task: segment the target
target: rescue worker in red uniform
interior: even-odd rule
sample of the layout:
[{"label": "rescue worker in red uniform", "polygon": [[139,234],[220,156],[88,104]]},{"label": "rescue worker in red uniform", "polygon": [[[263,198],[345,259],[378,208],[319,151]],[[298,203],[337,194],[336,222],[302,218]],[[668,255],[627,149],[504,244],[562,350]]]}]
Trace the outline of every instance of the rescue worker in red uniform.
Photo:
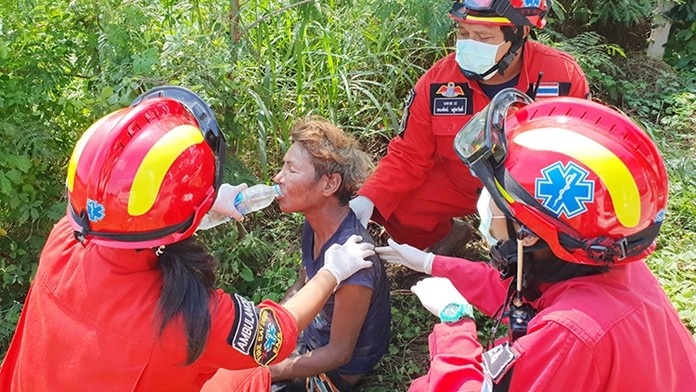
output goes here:
[{"label": "rescue worker in red uniform", "polygon": [[[54,226],[44,249],[13,339],[0,370],[0,391],[73,391],[89,389],[103,391],[196,391],[220,369],[259,368],[285,359],[294,349],[298,329],[302,331],[319,311],[339,282],[372,263],[362,259],[374,254],[371,245],[358,243],[357,236],[326,252],[326,265],[299,293],[282,306],[267,300],[257,304],[239,295],[230,295],[214,287],[216,261],[192,236],[209,209],[242,220],[230,201],[245,187],[220,183],[226,142],[209,107],[194,93],[179,87],[159,87],[139,97],[131,107],[107,115],[89,128],[77,143],[69,164],[66,184],[68,197],[67,215]],[[230,387],[226,390],[258,390],[248,380],[270,383],[270,377],[260,381],[244,372],[230,375],[216,384]]]},{"label": "rescue worker in red uniform", "polygon": [[546,1],[500,0],[493,1],[468,0],[454,3],[450,15],[458,25],[456,51],[440,60],[420,78],[408,97],[399,135],[392,139],[374,174],[365,183],[350,204],[364,225],[371,219],[382,225],[394,240],[423,249],[432,245],[431,251],[449,253],[468,237],[470,229],[460,221],[451,219],[473,214],[482,185],[458,159],[452,148],[455,135],[474,115],[482,110],[496,93],[506,87],[514,87],[538,98],[565,96],[585,98],[589,95],[589,88],[583,72],[570,55],[536,42],[527,40],[531,27],[543,28],[550,3]]},{"label": "rescue worker in red uniform", "polygon": [[[389,240],[389,246],[376,249],[381,258],[432,275],[411,288],[427,309],[441,318],[429,338],[431,364],[428,374],[412,382],[410,391],[684,391],[696,388],[696,344],[644,259],[653,252],[667,204],[667,173],[657,147],[641,129],[624,116],[597,103],[572,97],[535,102],[518,90],[506,89],[493,99],[489,107],[463,129],[455,141],[456,152],[485,186],[478,204],[482,233],[491,243],[491,265],[457,258],[438,256]],[[479,343],[470,303],[499,322],[507,317],[509,337],[496,345],[485,347]]]}]

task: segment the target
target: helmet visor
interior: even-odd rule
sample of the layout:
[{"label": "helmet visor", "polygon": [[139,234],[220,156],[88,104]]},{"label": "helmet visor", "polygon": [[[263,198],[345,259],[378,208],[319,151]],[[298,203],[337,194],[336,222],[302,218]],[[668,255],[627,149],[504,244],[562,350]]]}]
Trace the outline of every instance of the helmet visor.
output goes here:
[{"label": "helmet visor", "polygon": [[514,218],[507,201],[508,197],[495,176],[496,169],[502,166],[507,156],[507,145],[505,133],[506,119],[511,112],[533,102],[531,98],[517,89],[507,88],[499,92],[484,109],[472,118],[460,131],[455,138],[454,148],[458,156],[470,169],[473,175],[479,178],[491,195],[496,204],[507,217]]},{"label": "helmet visor", "polygon": [[464,0],[461,4],[468,9],[479,11],[493,11],[493,5],[495,2],[495,0]]},{"label": "helmet visor", "polygon": [[513,88],[508,88],[500,91],[484,109],[473,117],[459,132],[455,138],[454,145],[455,151],[461,160],[473,170],[472,164],[481,159],[488,160],[494,169],[500,166],[505,160],[507,153],[507,145],[505,135],[505,121],[511,110],[516,110],[525,105],[531,103],[532,99],[520,91]]}]

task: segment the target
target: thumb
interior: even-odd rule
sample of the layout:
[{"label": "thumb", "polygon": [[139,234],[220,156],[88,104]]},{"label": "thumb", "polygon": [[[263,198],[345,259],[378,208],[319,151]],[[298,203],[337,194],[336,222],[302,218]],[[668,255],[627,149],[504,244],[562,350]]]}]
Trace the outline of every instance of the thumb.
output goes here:
[{"label": "thumb", "polygon": [[380,256],[393,254],[396,252],[389,246],[382,246],[380,247],[375,247],[375,249],[376,253],[380,255]]},{"label": "thumb", "polygon": [[407,250],[407,245],[398,243],[392,239],[390,237],[387,242],[390,247],[399,254],[403,256],[404,251]]},{"label": "thumb", "polygon": [[242,183],[236,186],[233,186],[233,188],[237,193],[246,190],[248,187],[247,183]]},{"label": "thumb", "polygon": [[234,205],[234,201],[237,195],[248,187],[246,183],[243,183],[235,186],[227,183],[221,185],[217,191],[216,199],[211,208],[211,210],[221,214],[229,216],[238,221],[243,220],[243,216],[237,211]]}]

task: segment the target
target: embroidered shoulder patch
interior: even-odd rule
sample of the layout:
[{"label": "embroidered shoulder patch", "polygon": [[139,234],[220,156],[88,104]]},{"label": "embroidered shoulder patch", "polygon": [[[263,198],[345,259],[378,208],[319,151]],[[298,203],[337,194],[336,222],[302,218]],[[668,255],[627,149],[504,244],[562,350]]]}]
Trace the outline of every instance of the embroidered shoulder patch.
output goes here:
[{"label": "embroidered shoulder patch", "polygon": [[259,365],[266,366],[275,359],[278,355],[283,342],[283,336],[274,310],[270,308],[262,308],[259,312],[259,325],[256,333],[256,337],[253,350],[253,357]]},{"label": "embroidered shoulder patch", "polygon": [[519,356],[515,349],[506,342],[497,346],[496,346],[482,354],[484,374],[494,382],[498,383],[512,366],[515,361]]},{"label": "embroidered shoulder patch", "polygon": [[250,355],[253,344],[256,338],[256,333],[258,326],[258,317],[256,313],[256,308],[254,303],[235,293],[232,297],[235,308],[235,319],[228,337],[227,342],[235,349],[247,355]]}]

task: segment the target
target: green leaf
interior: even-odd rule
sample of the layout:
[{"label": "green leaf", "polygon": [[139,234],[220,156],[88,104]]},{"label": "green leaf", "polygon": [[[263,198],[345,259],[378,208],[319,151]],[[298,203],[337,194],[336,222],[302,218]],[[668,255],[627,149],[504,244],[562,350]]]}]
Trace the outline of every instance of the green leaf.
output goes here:
[{"label": "green leaf", "polygon": [[253,273],[249,267],[245,266],[241,269],[240,273],[240,277],[247,282],[252,282],[254,279]]},{"label": "green leaf", "polygon": [[11,195],[12,193],[12,185],[10,181],[6,176],[1,173],[0,174],[0,193],[6,194],[7,195]]},{"label": "green leaf", "polygon": [[110,86],[104,86],[101,91],[100,96],[99,94],[100,99],[104,101],[108,101],[110,97],[114,94],[114,89]]},{"label": "green leaf", "polygon": [[15,167],[16,167],[20,170],[25,173],[27,173],[31,167],[31,161],[29,157],[25,155],[19,155],[14,157],[14,161]]},{"label": "green leaf", "polygon": [[20,171],[12,169],[14,170],[11,170],[7,171],[6,176],[11,182],[12,183],[16,184],[20,184],[21,180],[21,175]]}]

